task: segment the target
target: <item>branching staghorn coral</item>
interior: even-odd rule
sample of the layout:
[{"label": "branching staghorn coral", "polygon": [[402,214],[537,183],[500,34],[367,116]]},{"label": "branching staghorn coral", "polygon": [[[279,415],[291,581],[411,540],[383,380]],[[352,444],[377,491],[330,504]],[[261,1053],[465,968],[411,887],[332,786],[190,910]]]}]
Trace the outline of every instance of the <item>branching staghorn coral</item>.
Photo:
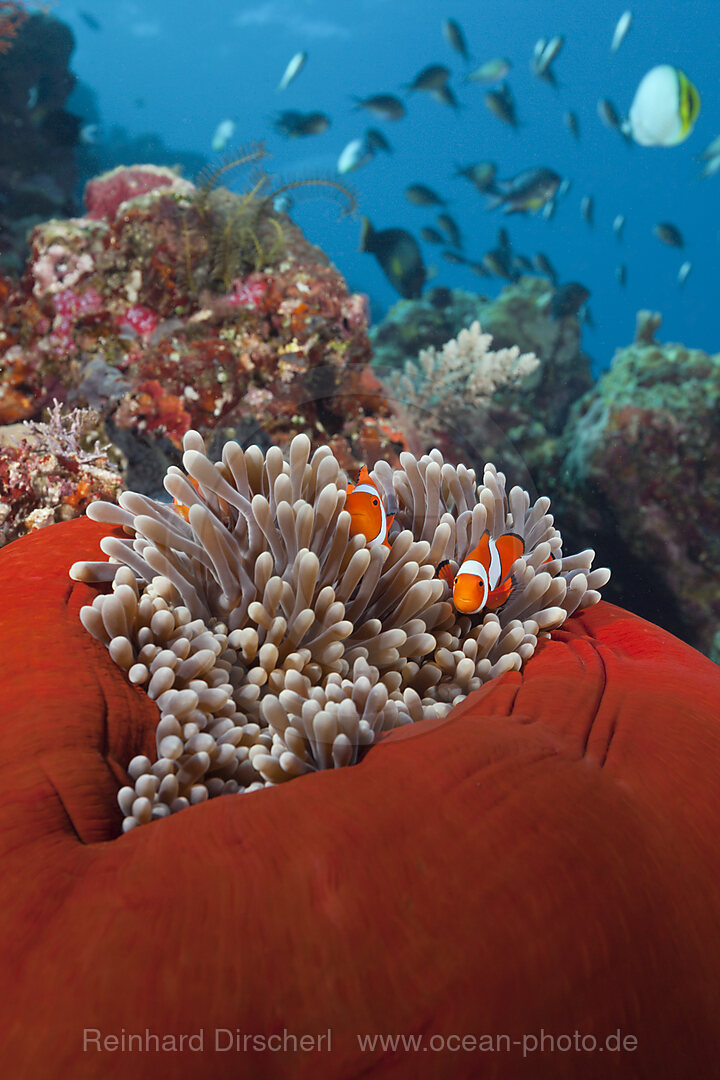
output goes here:
[{"label": "branching staghorn coral", "polygon": [[535,370],[540,362],[533,353],[521,354],[518,346],[491,351],[492,335],[482,333],[480,323],[476,321],[443,346],[439,353],[432,347],[420,351],[417,362],[407,361],[403,373],[393,373],[386,380],[401,404],[409,413],[424,444],[431,444],[441,429],[453,430],[472,411],[487,406],[497,390],[506,385],[520,381]]},{"label": "branching staghorn coral", "polygon": [[[184,469],[170,467],[164,484],[179,508],[127,491],[114,504],[94,503],[87,512],[94,520],[124,528],[125,537],[107,536],[100,545],[110,562],[76,563],[70,570],[75,580],[113,582],[113,590],[80,611],[84,627],[107,646],[114,661],[158,703],[157,761],[136,757],[128,767],[131,783],[118,793],[126,830],[219,794],[251,791],[313,770],[351,765],[379,733],[409,722],[446,716],[452,705],[493,677],[519,668],[533,653],[539,636],[560,625],[571,612],[596,602],[610,572],[592,568],[592,550],[566,557],[545,497],[531,505],[528,494],[516,486],[506,496],[504,475],[488,464],[479,486],[472,470],[446,463],[437,449],[418,459],[404,452],[399,469],[378,461],[371,475],[395,513],[390,546],[367,546],[364,535],[350,536],[351,517],[344,508],[347,481],[329,447],[312,453],[307,436],[295,436],[287,453],[225,443],[220,463],[210,463],[200,434],[190,431],[185,438]],[[494,538],[511,529],[524,538],[525,553],[513,566],[514,589],[500,612],[463,616],[451,604],[448,585],[435,575],[439,563],[448,558],[456,569],[487,529]]]}]

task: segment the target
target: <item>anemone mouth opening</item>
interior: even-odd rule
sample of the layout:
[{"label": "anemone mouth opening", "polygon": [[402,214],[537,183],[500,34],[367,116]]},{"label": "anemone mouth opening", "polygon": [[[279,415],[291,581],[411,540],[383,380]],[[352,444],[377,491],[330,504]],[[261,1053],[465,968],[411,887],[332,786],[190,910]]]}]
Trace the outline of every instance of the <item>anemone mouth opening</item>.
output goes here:
[{"label": "anemone mouth opening", "polygon": [[[328,446],[312,451],[308,437],[297,435],[286,451],[225,443],[220,462],[210,462],[200,434],[190,431],[184,439],[183,470],[171,466],[164,482],[175,506],[127,491],[114,503],[93,503],[87,513],[94,521],[122,527],[124,536],[106,536],[100,544],[109,561],[73,565],[72,578],[113,585],[80,612],[84,627],[106,645],[114,662],[157,703],[156,760],[138,756],[128,763],[128,782],[118,794],[126,831],[220,795],[249,793],[314,771],[354,765],[380,734],[407,723],[446,717],[453,705],[492,678],[521,667],[533,654],[538,638],[561,624],[571,612],[597,602],[610,572],[592,568],[593,551],[566,556],[545,497],[534,501],[518,486],[506,492],[504,475],[489,463],[479,484],[472,469],[447,464],[437,449],[419,458],[403,452],[398,469],[378,461],[371,474],[379,496],[395,515],[389,546],[373,544],[351,530],[351,515],[345,508],[348,479]],[[437,576],[437,566],[450,559],[460,566],[487,531],[494,538],[511,530],[523,539],[525,553],[513,564],[510,596],[498,611],[462,612],[454,606],[449,585]]]}]

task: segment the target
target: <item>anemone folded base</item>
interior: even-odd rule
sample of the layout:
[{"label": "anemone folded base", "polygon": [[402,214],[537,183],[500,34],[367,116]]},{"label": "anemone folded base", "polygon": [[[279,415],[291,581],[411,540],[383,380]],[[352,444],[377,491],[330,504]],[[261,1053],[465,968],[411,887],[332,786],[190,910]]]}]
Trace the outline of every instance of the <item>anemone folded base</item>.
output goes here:
[{"label": "anemone folded base", "polygon": [[[313,774],[251,794],[220,797],[122,837],[116,789],[127,780],[122,763],[153,749],[157,707],[116,668],[104,647],[85,632],[77,614],[97,590],[67,580],[70,563],[95,556],[106,528],[82,519],[44,530],[11,544],[0,554],[1,658],[0,966],[8,976],[0,1023],[3,1075],[31,1080],[81,1080],[86,1077],[268,1078],[443,1077],[552,1078],[707,1076],[720,1051],[720,897],[720,721],[720,670],[667,633],[605,602],[569,619],[519,672],[505,674],[471,695],[444,720],[419,722],[390,733],[355,767]],[[504,1052],[361,1051],[357,1034],[451,1035],[593,1035],[600,1040],[618,1031],[637,1040],[636,1051],[538,1051],[523,1060],[520,1045]],[[111,1035],[203,1033],[203,1051],[82,1050],[85,1028]],[[214,1050],[216,1028],[259,1036],[332,1033],[332,1051]]]}]

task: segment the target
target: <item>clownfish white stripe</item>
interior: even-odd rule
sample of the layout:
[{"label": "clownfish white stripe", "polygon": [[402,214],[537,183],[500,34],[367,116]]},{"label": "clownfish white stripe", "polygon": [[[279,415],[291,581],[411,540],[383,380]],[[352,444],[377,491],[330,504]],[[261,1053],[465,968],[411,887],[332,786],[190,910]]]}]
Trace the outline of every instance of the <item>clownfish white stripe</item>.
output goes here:
[{"label": "clownfish white stripe", "polygon": [[489,539],[490,563],[488,571],[489,586],[491,590],[495,588],[499,582],[501,574],[501,561],[496,542],[493,539]]},{"label": "clownfish white stripe", "polygon": [[482,586],[483,592],[477,608],[474,610],[481,610],[486,603],[490,590],[488,575],[486,568],[480,561],[470,559],[463,562],[458,571],[457,578],[464,574],[476,576]]}]

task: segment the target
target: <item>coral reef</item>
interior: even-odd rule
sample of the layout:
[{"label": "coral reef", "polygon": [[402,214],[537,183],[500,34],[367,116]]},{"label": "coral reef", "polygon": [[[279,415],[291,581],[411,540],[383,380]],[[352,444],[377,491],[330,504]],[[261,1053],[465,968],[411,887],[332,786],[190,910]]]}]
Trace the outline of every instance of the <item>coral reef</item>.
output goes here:
[{"label": "coral reef", "polygon": [[[92,602],[98,587],[67,581],[72,561],[101,558],[97,543],[108,529],[84,518],[34,533],[0,551],[0,653],[3,661],[0,955],[14,979],[0,1016],[4,1072],[28,1080],[128,1080],[128,1052],[104,1052],[67,1035],[87,1023],[107,1034],[205,1032],[204,1050],[186,1045],[171,1054],[177,1078],[263,1076],[281,1080],[350,1078],[424,1080],[474,1075],[478,1057],[438,1042],[459,1032],[566,1033],[634,1035],[636,1050],[602,1055],[544,1052],[527,1053],[534,1080],[578,1073],[624,1080],[704,1077],[720,1053],[719,934],[720,729],[717,722],[718,668],[673,637],[604,601],[566,620],[523,667],[485,684],[440,721],[425,720],[384,734],[354,769],[322,770],[249,796],[214,798],[168,819],[119,837],[122,815],[116,800],[130,759],[154,754],[158,707],[83,629],[77,612]],[[283,1032],[332,1032],[332,1051],[215,1050],[215,1029],[244,1032],[282,1046]],[[411,1054],[359,1047],[357,1033],[407,1033],[445,1048]],[[525,1072],[519,1047],[491,1055],[495,1080],[514,1080]],[[132,1053],[133,1080],[156,1080],[160,1061],[150,1042],[149,1051]]]},{"label": "coral reef", "polygon": [[487,407],[470,417],[463,401],[457,400],[456,423],[448,423],[437,441],[448,459],[476,462],[496,455],[512,480],[548,493],[563,524],[563,534],[574,548],[592,547],[613,571],[607,597],[656,622],[720,661],[720,595],[715,568],[720,560],[719,469],[714,413],[718,395],[720,358],[677,344],[660,344],[655,337],[662,321],[658,312],[639,311],[635,343],[617,352],[611,368],[593,384],[588,359],[579,351],[580,329],[575,316],[554,321],[546,307],[546,286],[542,280],[524,277],[493,302],[465,293],[434,290],[418,301],[403,301],[395,306],[386,321],[371,331],[379,371],[395,372],[428,341],[439,344],[458,326],[476,317],[499,345],[516,343],[537,354],[541,366],[516,386],[496,391]]},{"label": "coral reef", "polygon": [[18,4],[0,5],[0,99],[2,106],[0,113],[0,272],[20,273],[27,255],[26,234],[34,224],[53,216],[67,216],[75,212],[76,163],[75,152],[80,126],[79,119],[66,109],[66,102],[76,80],[68,66],[75,43],[71,30],[52,15],[24,12]]},{"label": "coral reef", "polygon": [[484,460],[502,460],[505,471],[516,480],[526,482],[531,475],[541,485],[557,457],[557,445],[573,402],[593,384],[588,357],[582,353],[580,326],[576,316],[554,319],[549,308],[553,289],[545,278],[525,276],[517,283],[506,286],[496,300],[458,290],[434,289],[418,300],[402,300],[393,307],[384,321],[371,330],[375,368],[383,378],[403,369],[405,363],[429,347],[438,348],[476,320],[480,322],[484,331],[492,336],[495,349],[518,347],[520,353],[534,353],[540,362],[535,371],[527,375],[520,384],[496,391],[485,409],[476,410],[459,424],[450,425],[438,445],[451,460],[468,460],[479,467]]},{"label": "coral reef", "polygon": [[[343,510],[347,481],[329,447],[314,452],[306,435],[295,436],[286,459],[276,446],[266,453],[228,442],[217,466],[209,461],[199,433],[185,435],[184,469],[170,468],[165,484],[182,512],[132,492],[122,493],[117,505],[96,502],[87,511],[92,520],[123,528],[129,539],[110,536],[101,543],[110,562],[73,564],[70,575],[78,581],[113,581],[113,595],[101,595],[80,613],[86,629],[106,644],[114,661],[159,704],[156,769],[146,755],[128,765],[132,782],[119,793],[126,830],[217,795],[251,790],[322,768],[352,764],[378,733],[408,722],[446,716],[451,706],[490,679],[519,668],[533,653],[538,640],[573,612],[595,603],[610,571],[592,568],[593,551],[567,556],[544,497],[533,504],[519,487],[505,494],[505,477],[488,464],[479,486],[472,471],[446,464],[437,450],[419,460],[405,452],[398,470],[378,461],[371,477],[395,514],[390,547],[368,545],[365,536],[350,533],[351,515]],[[449,600],[448,584],[437,576],[438,565],[449,559],[457,570],[487,531],[494,538],[510,531],[523,539],[523,554],[513,564],[513,588],[500,611],[463,615]]]},{"label": "coral reef", "polygon": [[556,496],[574,537],[592,535],[597,546],[620,572],[612,595],[643,614],[659,619],[701,650],[712,654],[720,617],[720,580],[716,571],[720,560],[720,449],[717,438],[717,411],[720,394],[720,354],[713,355],[678,344],[658,344],[653,336],[659,325],[659,316],[641,320],[643,332],[633,344],[616,352],[611,368],[575,406],[564,440],[565,455],[559,470],[559,489]]},{"label": "coral reef", "polygon": [[26,423],[4,431],[0,446],[0,546],[31,531],[82,515],[93,500],[115,500],[122,489],[123,483],[120,471],[107,457],[108,446],[100,446],[96,437],[99,427],[99,417],[91,410],[76,410],[64,416],[57,401],[46,423]]},{"label": "coral reef", "polygon": [[[31,233],[31,258],[21,283],[0,282],[0,306],[4,331],[0,335],[0,424],[35,417],[54,398],[71,405],[90,405],[101,410],[109,438],[122,448],[129,461],[128,484],[134,485],[137,465],[143,490],[157,491],[168,464],[178,459],[182,436],[192,427],[222,442],[228,435],[285,442],[303,430],[318,444],[329,444],[347,469],[358,468],[368,457],[397,454],[404,446],[380,383],[370,370],[365,298],[348,294],[342,277],[286,216],[273,210],[271,180],[265,173],[246,194],[237,195],[217,185],[228,167],[224,165],[196,186],[165,167],[141,165],[115,169],[86,186],[87,216],[42,224]],[[263,158],[263,147],[251,148],[239,163],[255,164]]]}]

